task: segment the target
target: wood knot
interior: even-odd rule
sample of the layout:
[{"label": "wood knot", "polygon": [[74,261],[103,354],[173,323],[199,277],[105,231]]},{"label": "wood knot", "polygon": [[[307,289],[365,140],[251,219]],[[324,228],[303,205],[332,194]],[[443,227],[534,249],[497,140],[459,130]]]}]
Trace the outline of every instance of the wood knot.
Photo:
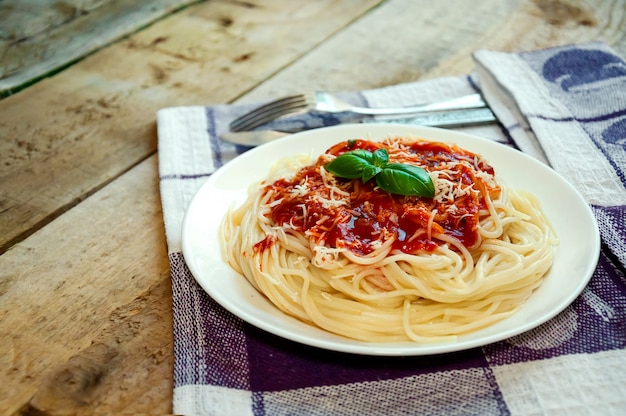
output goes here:
[{"label": "wood knot", "polygon": [[563,26],[570,22],[585,26],[596,26],[596,21],[593,15],[581,8],[571,4],[566,3],[560,0],[534,0],[535,5],[541,10],[544,20],[551,25],[556,26]]},{"label": "wood knot", "polygon": [[36,409],[43,412],[52,410],[62,413],[66,411],[70,413],[78,408],[88,405],[90,400],[101,381],[110,371],[113,366],[112,360],[118,355],[118,351],[112,347],[98,342],[90,346],[71,358],[44,379],[29,404],[30,409]]}]

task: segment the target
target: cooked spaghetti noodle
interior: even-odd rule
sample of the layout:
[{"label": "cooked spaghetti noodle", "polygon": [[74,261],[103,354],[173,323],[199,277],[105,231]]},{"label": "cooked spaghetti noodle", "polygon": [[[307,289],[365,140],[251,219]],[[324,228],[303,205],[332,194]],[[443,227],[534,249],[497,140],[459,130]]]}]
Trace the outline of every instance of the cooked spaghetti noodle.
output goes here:
[{"label": "cooked spaghetti noodle", "polygon": [[[403,341],[430,342],[468,333],[485,327],[513,314],[540,284],[552,263],[552,246],[557,241],[534,196],[504,187],[493,169],[482,157],[456,146],[427,140],[390,137],[381,142],[350,140],[335,145],[317,158],[301,157],[281,160],[264,181],[251,187],[247,201],[241,207],[230,209],[221,226],[224,255],[230,265],[283,312],[331,332],[362,341]],[[390,162],[410,164],[424,168],[434,183],[434,198],[395,195],[383,191],[372,181],[337,178],[324,167],[337,156],[354,149],[375,150],[387,148]]]}]

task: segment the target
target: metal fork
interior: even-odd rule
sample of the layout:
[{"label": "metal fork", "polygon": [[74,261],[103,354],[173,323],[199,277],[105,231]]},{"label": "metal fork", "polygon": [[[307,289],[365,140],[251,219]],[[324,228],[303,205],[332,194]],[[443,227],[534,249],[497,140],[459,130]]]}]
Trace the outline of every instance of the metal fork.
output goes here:
[{"label": "metal fork", "polygon": [[316,91],[309,94],[299,94],[282,98],[259,107],[248,113],[234,120],[230,125],[230,130],[234,132],[250,130],[283,116],[305,110],[309,111],[335,113],[340,112],[348,112],[365,115],[390,115],[413,114],[442,111],[450,111],[477,108],[483,108],[487,106],[480,94],[472,94],[453,99],[433,103],[429,103],[406,107],[392,108],[369,108],[354,106],[329,93],[321,91]]}]

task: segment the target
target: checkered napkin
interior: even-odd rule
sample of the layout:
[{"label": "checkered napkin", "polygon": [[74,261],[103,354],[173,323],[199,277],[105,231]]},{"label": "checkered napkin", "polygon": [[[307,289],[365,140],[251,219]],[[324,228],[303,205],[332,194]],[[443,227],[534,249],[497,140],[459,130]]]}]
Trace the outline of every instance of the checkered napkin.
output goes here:
[{"label": "checkered napkin", "polygon": [[[425,357],[373,357],[332,352],[297,344],[258,330],[225,311],[200,288],[186,267],[181,251],[181,229],[184,212],[195,192],[215,170],[247,149],[221,142],[218,136],[233,118],[251,109],[251,105],[167,108],[158,112],[159,157],[160,184],[172,280],[175,347],[174,389],[174,411],[180,414],[235,415],[340,415],[369,414],[378,415],[411,414],[428,415],[626,414],[626,210],[626,63],[604,44],[592,43],[517,54],[482,51],[475,53],[476,73],[466,77],[439,79],[341,95],[355,104],[372,106],[403,105],[452,97],[481,90],[502,124],[462,129],[467,132],[510,144],[551,165],[574,185],[592,206],[601,230],[603,245],[598,266],[587,288],[566,310],[540,327],[502,342],[464,351]],[[305,115],[295,121],[309,127],[337,124],[348,120],[339,115]]]}]

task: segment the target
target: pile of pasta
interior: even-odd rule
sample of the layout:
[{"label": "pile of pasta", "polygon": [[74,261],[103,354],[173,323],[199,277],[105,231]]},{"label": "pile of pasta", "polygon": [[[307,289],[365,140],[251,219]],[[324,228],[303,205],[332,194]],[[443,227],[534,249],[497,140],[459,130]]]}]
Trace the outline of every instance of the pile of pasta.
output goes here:
[{"label": "pile of pasta", "polygon": [[[367,342],[413,341],[422,343],[448,339],[484,328],[515,313],[541,283],[552,264],[556,237],[533,194],[506,188],[484,157],[454,145],[415,138],[390,137],[380,142],[362,139],[342,141],[319,156],[300,156],[281,160],[274,167],[267,178],[251,187],[246,202],[229,210],[221,225],[222,252],[227,262],[284,313],[333,333]],[[435,187],[434,198],[397,195],[383,191],[372,181],[338,178],[324,167],[342,153],[357,149],[374,151],[381,148],[388,150],[389,162],[410,164],[424,168]]]}]

